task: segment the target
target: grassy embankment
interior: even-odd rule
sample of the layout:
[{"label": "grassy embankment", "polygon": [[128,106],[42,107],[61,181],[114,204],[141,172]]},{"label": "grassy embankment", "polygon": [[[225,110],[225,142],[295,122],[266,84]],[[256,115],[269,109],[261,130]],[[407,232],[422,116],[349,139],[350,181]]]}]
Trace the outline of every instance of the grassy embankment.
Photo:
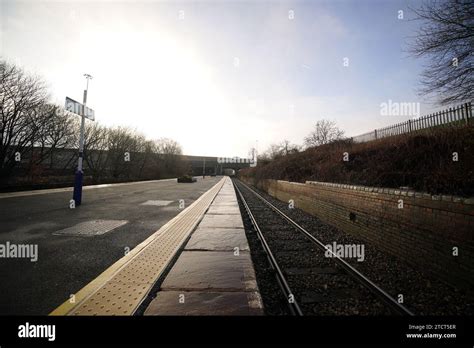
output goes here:
[{"label": "grassy embankment", "polygon": [[[407,186],[415,190],[435,194],[449,194],[467,197],[474,196],[474,126],[447,126],[409,134],[385,138],[365,143],[353,143],[349,141],[341,141],[309,149],[300,153],[286,156],[266,164],[240,171],[239,175],[253,177],[258,180],[267,179],[276,179],[297,182],[304,182],[308,180],[357,185],[394,188]],[[348,152],[349,160],[343,161],[343,153]],[[455,151],[458,157],[457,161],[453,160]]]}]

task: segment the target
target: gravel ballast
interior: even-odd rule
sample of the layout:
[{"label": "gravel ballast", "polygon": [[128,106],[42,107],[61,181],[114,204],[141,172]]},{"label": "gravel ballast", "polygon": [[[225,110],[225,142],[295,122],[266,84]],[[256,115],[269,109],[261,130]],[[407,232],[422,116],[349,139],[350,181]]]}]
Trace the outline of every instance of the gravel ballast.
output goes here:
[{"label": "gravel ballast", "polygon": [[[382,315],[392,313],[375,296],[350,277],[318,248],[282,218],[276,215],[235,178],[233,183],[239,186],[280,265],[285,271],[285,276],[290,284],[297,300],[305,315]],[[351,245],[364,245],[364,258],[361,263],[355,257],[344,260],[396,299],[403,297],[403,305],[417,315],[474,315],[473,295],[453,287],[420,270],[415,268],[398,258],[380,250],[372,244],[344,232],[297,208],[290,209],[288,204],[280,201],[252,187],[257,192],[286,214],[324,244]],[[269,263],[245,213],[245,208],[241,207],[253,258],[258,258],[257,264]],[[285,311],[273,310],[275,302],[282,308],[281,300],[272,288],[269,295],[262,291],[263,300],[268,314],[286,314]],[[269,266],[259,268],[256,264],[257,280],[260,288],[265,287],[270,278],[275,278]],[[268,277],[267,272],[273,275]],[[275,282],[274,287],[279,285]]]}]

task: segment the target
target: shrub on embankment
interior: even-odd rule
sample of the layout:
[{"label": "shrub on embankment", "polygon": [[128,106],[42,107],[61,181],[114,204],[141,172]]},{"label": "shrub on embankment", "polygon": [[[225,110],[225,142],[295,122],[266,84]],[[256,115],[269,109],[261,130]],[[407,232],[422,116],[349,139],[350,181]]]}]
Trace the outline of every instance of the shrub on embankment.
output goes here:
[{"label": "shrub on embankment", "polygon": [[[296,182],[319,181],[368,186],[397,188],[403,186],[407,186],[415,190],[435,194],[443,193],[462,196],[474,196],[474,127],[470,126],[461,127],[444,127],[421,132],[385,138],[365,143],[356,143],[346,140],[311,148],[299,153],[286,156],[266,164],[240,171],[239,176],[251,177],[258,181],[265,179],[276,179]],[[343,161],[345,151],[348,156],[348,161]]]}]

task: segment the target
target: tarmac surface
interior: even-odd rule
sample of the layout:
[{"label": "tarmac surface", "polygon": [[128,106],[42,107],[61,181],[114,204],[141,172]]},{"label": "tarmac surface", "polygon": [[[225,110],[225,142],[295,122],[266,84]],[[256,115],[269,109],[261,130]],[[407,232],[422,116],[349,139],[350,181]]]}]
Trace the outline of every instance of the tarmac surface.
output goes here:
[{"label": "tarmac surface", "polygon": [[46,315],[96,277],[104,270],[156,231],[218,182],[222,177],[208,177],[189,184],[179,184],[172,180],[112,185],[102,185],[84,190],[82,206],[71,209],[69,204],[72,194],[69,190],[47,190],[42,193],[22,194],[17,196],[10,194],[0,194],[0,247],[26,245],[38,246],[37,261],[33,262],[28,258],[0,257],[0,270],[2,281],[0,285],[0,315]]}]

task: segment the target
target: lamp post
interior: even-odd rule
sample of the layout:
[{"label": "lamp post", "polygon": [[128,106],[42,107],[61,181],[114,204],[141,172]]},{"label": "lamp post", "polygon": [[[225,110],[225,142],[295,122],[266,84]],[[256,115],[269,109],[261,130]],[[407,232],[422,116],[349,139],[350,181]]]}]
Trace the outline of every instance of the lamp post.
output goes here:
[{"label": "lamp post", "polygon": [[207,158],[203,157],[203,180],[205,177],[205,171],[206,163],[206,159]]},{"label": "lamp post", "polygon": [[74,185],[73,198],[76,206],[81,204],[82,198],[83,173],[83,160],[84,142],[85,122],[85,118],[87,98],[88,87],[89,81],[93,77],[89,74],[83,74],[86,79],[86,88],[83,95],[83,106],[81,116],[81,125],[80,132],[79,149],[78,164],[76,173],[75,174],[75,181]]}]

